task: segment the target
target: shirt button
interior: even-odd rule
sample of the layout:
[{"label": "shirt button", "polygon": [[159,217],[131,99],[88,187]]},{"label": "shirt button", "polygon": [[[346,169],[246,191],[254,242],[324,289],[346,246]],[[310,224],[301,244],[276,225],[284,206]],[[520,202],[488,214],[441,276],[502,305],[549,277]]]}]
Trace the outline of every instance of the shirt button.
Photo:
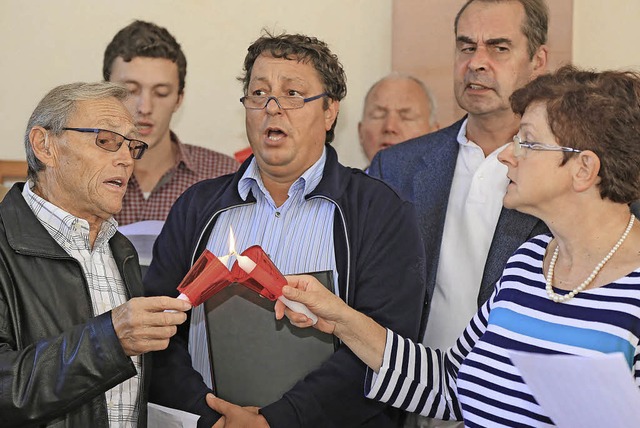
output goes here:
[{"label": "shirt button", "polygon": [[275,217],[278,218],[281,216],[281,213],[278,211],[275,212]]}]

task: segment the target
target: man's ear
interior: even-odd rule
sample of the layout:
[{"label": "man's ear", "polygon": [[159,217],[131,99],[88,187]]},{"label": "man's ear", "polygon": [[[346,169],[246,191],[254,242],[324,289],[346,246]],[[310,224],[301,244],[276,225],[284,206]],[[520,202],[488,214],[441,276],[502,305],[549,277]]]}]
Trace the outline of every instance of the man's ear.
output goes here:
[{"label": "man's ear", "polygon": [[546,45],[541,45],[534,54],[532,59],[533,69],[533,74],[532,78],[535,78],[547,72],[548,60],[548,49]]},{"label": "man's ear", "polygon": [[178,98],[176,103],[173,109],[173,113],[177,112],[177,111],[180,107],[184,99],[184,90],[178,94]]},{"label": "man's ear", "polygon": [[329,103],[328,108],[324,111],[325,119],[325,130],[328,131],[330,130],[337,117],[339,110],[339,101],[328,98]]},{"label": "man's ear", "polygon": [[594,152],[589,150],[585,150],[577,155],[573,168],[573,186],[576,191],[581,192],[585,191],[599,184],[601,180],[598,174],[601,166],[599,157]]},{"label": "man's ear", "polygon": [[40,126],[34,126],[29,133],[29,142],[36,157],[44,164],[49,167],[54,166],[55,162],[55,151],[51,139],[47,130]]}]

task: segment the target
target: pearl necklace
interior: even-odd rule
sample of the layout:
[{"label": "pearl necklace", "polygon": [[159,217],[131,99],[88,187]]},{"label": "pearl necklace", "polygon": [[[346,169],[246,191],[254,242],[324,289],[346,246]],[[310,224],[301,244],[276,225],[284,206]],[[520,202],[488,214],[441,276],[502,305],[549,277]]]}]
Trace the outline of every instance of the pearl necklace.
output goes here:
[{"label": "pearl necklace", "polygon": [[592,282],[603,267],[615,253],[626,239],[632,228],[635,217],[632,213],[628,224],[624,232],[620,238],[610,251],[601,262],[597,264],[595,268],[586,280],[567,294],[563,295],[558,294],[553,291],[553,283],[554,269],[559,253],[559,246],[556,246],[549,264],[548,272],[546,278],[546,291],[549,298],[555,302],[559,302],[561,303],[569,300],[582,291]]}]

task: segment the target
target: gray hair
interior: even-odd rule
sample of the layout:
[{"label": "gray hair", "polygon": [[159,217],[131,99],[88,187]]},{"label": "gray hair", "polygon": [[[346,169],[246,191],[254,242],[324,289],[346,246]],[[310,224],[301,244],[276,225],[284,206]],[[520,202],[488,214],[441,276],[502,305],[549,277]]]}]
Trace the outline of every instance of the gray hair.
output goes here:
[{"label": "gray hair", "polygon": [[433,129],[437,124],[437,105],[436,100],[432,92],[426,84],[421,79],[409,74],[398,72],[392,72],[374,83],[366,93],[364,106],[365,106],[370,95],[377,86],[381,83],[388,80],[410,80],[418,84],[427,98],[430,109],[429,118],[429,124]]},{"label": "gray hair", "polygon": [[37,158],[30,143],[29,134],[34,127],[39,126],[48,130],[54,135],[60,135],[67,124],[68,119],[75,111],[78,101],[107,99],[112,98],[122,101],[126,99],[129,94],[127,89],[120,85],[108,82],[87,83],[79,82],[59,86],[51,90],[39,103],[33,112],[28,122],[24,139],[24,143],[28,168],[28,178],[36,183],[38,172],[44,169],[45,165]]}]

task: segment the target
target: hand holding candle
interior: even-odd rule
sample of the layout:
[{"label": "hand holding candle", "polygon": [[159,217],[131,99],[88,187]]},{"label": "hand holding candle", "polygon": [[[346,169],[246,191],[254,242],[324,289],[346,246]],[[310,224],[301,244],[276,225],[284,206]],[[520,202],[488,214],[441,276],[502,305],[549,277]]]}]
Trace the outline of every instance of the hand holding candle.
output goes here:
[{"label": "hand holding candle", "polygon": [[189,301],[193,306],[197,306],[205,301],[210,297],[231,283],[230,272],[224,263],[230,256],[216,257],[210,251],[205,250],[178,286],[180,293],[178,299]]},{"label": "hand holding candle", "polygon": [[[236,253],[236,256],[238,265],[244,272],[253,277],[287,307],[296,312],[303,314],[313,321],[313,325],[317,322],[318,318],[302,303],[291,301],[282,295],[282,287],[287,284],[286,280],[282,276],[272,264],[273,268],[276,272],[269,272],[257,264],[249,257]],[[258,247],[250,247],[253,248],[260,248]]]},{"label": "hand holding candle", "polygon": [[[235,247],[235,237],[230,229],[229,240],[229,254],[217,258],[209,250],[205,250],[190,270],[178,287],[181,294],[177,298],[189,301],[193,306],[197,306],[233,282],[240,283],[263,296],[273,300],[279,299],[288,307],[296,312],[303,313],[315,323],[318,318],[303,304],[292,301],[282,296],[282,287],[288,283],[260,246],[255,245],[248,248],[241,254],[237,253]],[[237,267],[234,265],[230,271],[227,267],[228,259],[235,255]]]}]

